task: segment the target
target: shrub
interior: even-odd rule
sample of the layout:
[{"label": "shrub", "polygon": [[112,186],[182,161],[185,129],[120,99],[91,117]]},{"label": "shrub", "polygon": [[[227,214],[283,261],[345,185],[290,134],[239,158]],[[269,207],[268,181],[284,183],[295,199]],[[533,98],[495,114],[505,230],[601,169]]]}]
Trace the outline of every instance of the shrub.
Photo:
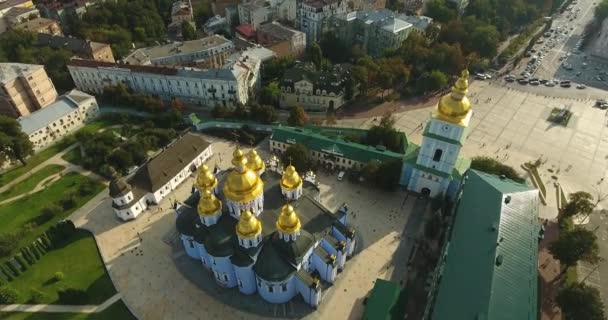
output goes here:
[{"label": "shrub", "polygon": [[53,279],[57,282],[62,280],[64,279],[64,275],[63,272],[58,272],[60,271],[56,272],[55,273]]},{"label": "shrub", "polygon": [[2,285],[4,286],[0,286],[0,303],[5,304],[11,304],[16,303],[19,299],[19,294],[15,289],[8,285]]},{"label": "shrub", "polygon": [[65,194],[63,198],[59,201],[59,203],[64,210],[68,210],[74,208],[76,205],[76,197],[75,193],[71,192]]},{"label": "shrub", "polygon": [[17,261],[21,266],[21,271],[26,271],[28,267],[28,265],[25,261],[25,259],[20,255],[22,254],[18,254],[14,256],[16,262]]},{"label": "shrub", "polygon": [[13,274],[12,275],[9,269],[8,269],[4,266],[0,265],[0,272],[2,272],[2,273],[8,281],[12,281],[14,279]]},{"label": "shrub", "polygon": [[503,175],[512,180],[516,182],[521,183],[525,182],[525,179],[521,178],[514,168],[501,163],[495,159],[490,157],[473,157],[470,168],[477,170],[487,173],[495,175]]},{"label": "shrub", "polygon": [[82,305],[87,303],[89,299],[87,293],[82,290],[69,288],[58,292],[59,302],[63,304],[74,305]]},{"label": "shrub", "polygon": [[8,233],[4,233],[0,234],[0,257],[5,257],[9,255],[16,247],[17,243],[19,239],[19,234],[15,232],[10,232]]},{"label": "shrub", "polygon": [[34,288],[31,288],[30,291],[30,298],[28,302],[34,304],[40,304],[45,298],[45,294],[41,291]]},{"label": "shrub", "polygon": [[13,261],[6,261],[5,264],[8,269],[9,269],[13,276],[17,277],[20,273],[17,268],[17,266],[16,268],[12,262]]},{"label": "shrub", "polygon": [[51,204],[41,210],[43,211],[41,211],[43,215],[48,215],[52,217],[53,217],[61,213],[62,209],[59,205],[55,204]]}]

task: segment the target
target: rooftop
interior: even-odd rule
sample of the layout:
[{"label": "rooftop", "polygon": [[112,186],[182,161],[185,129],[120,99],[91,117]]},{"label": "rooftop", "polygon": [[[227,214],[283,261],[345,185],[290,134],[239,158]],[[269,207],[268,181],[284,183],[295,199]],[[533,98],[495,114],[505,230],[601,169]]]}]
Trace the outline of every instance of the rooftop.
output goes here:
[{"label": "rooftop", "polygon": [[11,81],[20,76],[24,76],[40,69],[41,68],[45,68],[41,65],[28,64],[18,63],[0,63],[0,83],[5,84],[10,81]]},{"label": "rooftop", "polygon": [[32,0],[6,0],[4,1],[0,1],[0,11],[8,9],[13,7],[22,5]]},{"label": "rooftop", "polygon": [[20,23],[14,26],[17,29],[22,29],[31,31],[35,31],[39,30],[40,27],[47,27],[54,24],[58,23],[54,20],[39,17],[37,18]]},{"label": "rooftop", "polygon": [[457,206],[451,235],[444,259],[440,283],[438,285],[431,318],[435,320],[446,319],[537,319],[537,262],[539,229],[538,220],[538,210],[539,202],[538,191],[510,180],[473,170],[469,170],[465,177],[462,195]]},{"label": "rooftop", "polygon": [[30,14],[34,13],[34,14],[38,13],[38,9],[35,7],[28,7],[30,8],[24,7],[12,7],[4,14],[4,18],[15,18],[25,14]]},{"label": "rooftop", "polygon": [[290,87],[293,89],[294,84],[302,80],[307,80],[312,83],[315,91],[318,89],[337,94],[344,89],[345,82],[344,81],[344,75],[349,72],[348,68],[341,65],[335,65],[332,72],[322,71],[317,71],[311,63],[300,63],[289,69],[284,74],[280,85],[283,87]]},{"label": "rooftop", "polygon": [[204,51],[209,50],[226,45],[232,45],[231,41],[219,35],[214,35],[204,38],[195,40],[180,42],[157,46],[142,48],[136,50],[124,59],[124,63],[137,64],[145,64],[149,63],[153,60],[178,55]]},{"label": "rooftop", "polygon": [[235,31],[241,35],[249,39],[250,38],[254,38],[255,36],[255,31],[254,31],[252,26],[244,24],[236,27],[235,26]]},{"label": "rooftop", "polygon": [[26,116],[18,118],[18,121],[21,125],[22,131],[28,135],[41,129],[46,127],[51,123],[70,113],[79,107],[79,105],[83,100],[94,98],[94,97],[78,90],[73,90],[60,97],[53,103]]},{"label": "rooftop", "polygon": [[415,28],[421,30],[426,30],[428,27],[433,21],[433,19],[429,17],[425,16],[409,15],[400,15],[399,18],[411,24]]},{"label": "rooftop", "polygon": [[304,0],[303,3],[309,6],[317,8],[322,8],[325,6],[326,6],[330,5],[334,3],[340,2],[343,0]]},{"label": "rooftop", "polygon": [[401,14],[392,11],[387,9],[382,9],[378,10],[373,10],[357,11],[339,15],[335,18],[348,21],[359,20],[366,24],[374,24],[385,30],[393,33],[397,33],[412,27],[410,23],[405,21]]},{"label": "rooftop", "polygon": [[42,46],[46,46],[58,49],[62,48],[78,54],[88,53],[89,49],[95,50],[108,45],[104,43],[94,42],[87,40],[71,37],[61,36],[57,36],[45,33],[37,33],[38,45]]},{"label": "rooftop", "polygon": [[257,29],[258,32],[268,34],[276,39],[285,40],[290,40],[294,35],[302,32],[284,26],[276,22],[270,22],[272,23],[267,23],[260,25]]}]

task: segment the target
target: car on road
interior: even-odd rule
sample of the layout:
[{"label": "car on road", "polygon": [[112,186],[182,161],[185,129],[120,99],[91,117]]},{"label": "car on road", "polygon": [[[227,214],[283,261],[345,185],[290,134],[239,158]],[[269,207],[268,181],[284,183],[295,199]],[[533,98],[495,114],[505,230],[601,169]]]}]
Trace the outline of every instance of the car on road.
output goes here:
[{"label": "car on road", "polygon": [[531,85],[537,86],[541,83],[538,81],[529,81],[530,86]]},{"label": "car on road", "polygon": [[554,87],[555,85],[556,84],[552,81],[547,81],[545,84],[545,86],[550,87]]},{"label": "car on road", "polygon": [[516,81],[515,80],[515,76],[513,75],[508,75],[504,77],[505,81],[510,82]]},{"label": "car on road", "polygon": [[575,87],[578,89],[585,89],[586,87],[587,86],[583,84],[579,84]]},{"label": "car on road", "polygon": [[577,75],[577,77],[581,75],[582,73],[580,71],[575,74],[576,77]]},{"label": "car on road", "polygon": [[570,81],[563,81],[560,83],[560,87],[565,88],[570,88],[571,86],[571,85]]},{"label": "car on road", "polygon": [[528,84],[529,81],[527,79],[523,78],[524,79],[520,79],[519,78],[518,83],[523,85]]}]

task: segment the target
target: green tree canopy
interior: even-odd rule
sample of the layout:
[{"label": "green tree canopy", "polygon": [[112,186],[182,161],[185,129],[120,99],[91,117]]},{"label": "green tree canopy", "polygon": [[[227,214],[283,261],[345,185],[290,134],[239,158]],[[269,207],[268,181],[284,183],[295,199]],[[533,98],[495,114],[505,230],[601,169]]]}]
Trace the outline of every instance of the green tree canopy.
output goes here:
[{"label": "green tree canopy", "polygon": [[255,105],[251,107],[251,114],[253,119],[262,123],[269,124],[273,122],[277,121],[278,116],[276,111],[274,107],[270,105]]},{"label": "green tree canopy", "polygon": [[512,180],[521,183],[525,182],[525,179],[521,178],[517,172],[511,167],[504,164],[493,158],[483,156],[473,157],[470,168],[498,176],[503,175]]},{"label": "green tree canopy", "polygon": [[194,40],[197,38],[196,31],[190,22],[186,21],[183,21],[181,27],[182,39],[185,41]]},{"label": "green tree canopy", "polygon": [[301,127],[305,126],[308,122],[309,120],[308,116],[305,111],[301,106],[297,106],[293,108],[292,108],[290,112],[290,114],[287,120],[288,124],[291,126],[296,126]]},{"label": "green tree canopy", "polygon": [[552,243],[549,248],[551,253],[555,259],[559,260],[562,265],[567,268],[576,265],[579,260],[583,260],[591,262],[597,262],[599,258],[599,248],[597,244],[597,237],[594,232],[581,227],[576,227],[571,231],[561,232],[558,239]]},{"label": "green tree canopy", "polygon": [[560,308],[566,320],[605,320],[605,315],[604,306],[598,290],[583,283],[565,287],[560,290],[556,298],[556,301]]},{"label": "green tree canopy", "polygon": [[322,50],[318,43],[314,42],[307,50],[307,54],[308,60],[312,62],[318,70],[320,70],[322,65],[323,55]]},{"label": "green tree canopy", "polygon": [[308,171],[312,168],[313,164],[309,149],[305,145],[297,143],[289,146],[283,154],[281,159],[284,164],[288,164],[290,163],[295,167],[297,171],[302,172]]},{"label": "green tree canopy", "polygon": [[576,215],[586,215],[590,214],[593,210],[595,206],[592,202],[594,198],[591,194],[583,191],[579,191],[569,195],[569,202],[565,206],[562,212],[563,215],[567,217],[572,217]]},{"label": "green tree canopy", "polygon": [[6,161],[18,161],[25,165],[27,157],[33,154],[33,146],[27,135],[22,132],[20,124],[14,119],[0,114],[0,165]]},{"label": "green tree canopy", "polygon": [[264,86],[260,94],[260,102],[263,104],[271,105],[277,107],[278,107],[279,103],[279,100],[281,92],[279,87],[279,83],[275,81],[271,81],[268,85]]}]

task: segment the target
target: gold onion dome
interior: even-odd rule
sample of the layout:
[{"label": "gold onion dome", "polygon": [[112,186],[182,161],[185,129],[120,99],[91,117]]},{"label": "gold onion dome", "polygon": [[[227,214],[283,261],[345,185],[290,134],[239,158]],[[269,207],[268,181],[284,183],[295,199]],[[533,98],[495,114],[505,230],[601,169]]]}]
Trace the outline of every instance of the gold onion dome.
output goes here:
[{"label": "gold onion dome", "polygon": [[293,234],[299,231],[301,226],[300,221],[294,209],[290,204],[287,204],[282,207],[280,215],[276,223],[276,227],[284,234]]},{"label": "gold onion dome", "polygon": [[256,150],[253,149],[248,152],[247,157],[247,167],[252,170],[255,171],[259,171],[264,169],[265,165],[263,161],[259,155],[258,154]]},{"label": "gold onion dome", "polygon": [[247,161],[242,151],[238,148],[234,151],[232,163],[238,168],[228,174],[223,190],[226,198],[234,202],[240,202],[238,203],[248,202],[253,200],[263,193],[264,183],[256,173],[245,166]]},{"label": "gold onion dome", "polygon": [[196,179],[196,183],[199,188],[204,189],[212,189],[216,187],[218,182],[216,177],[215,176],[209,169],[207,165],[202,165],[199,171]]},{"label": "gold onion dome", "polygon": [[438,112],[441,118],[454,123],[458,123],[468,116],[471,107],[470,102],[466,96],[468,89],[468,80],[469,74],[467,70],[463,70],[460,77],[456,82],[452,89],[451,93],[443,96],[438,103]]},{"label": "gold onion dome", "polygon": [[204,189],[198,204],[197,208],[199,215],[212,215],[221,210],[222,208],[222,204],[209,189]]},{"label": "gold onion dome", "polygon": [[286,189],[291,190],[293,190],[302,186],[302,181],[294,166],[290,165],[289,166],[288,165],[283,173],[281,180],[281,186]]},{"label": "gold onion dome", "polygon": [[249,238],[254,237],[261,233],[262,227],[260,221],[248,210],[244,210],[246,211],[242,211],[239,221],[236,226],[236,230],[239,235],[245,238]]}]

